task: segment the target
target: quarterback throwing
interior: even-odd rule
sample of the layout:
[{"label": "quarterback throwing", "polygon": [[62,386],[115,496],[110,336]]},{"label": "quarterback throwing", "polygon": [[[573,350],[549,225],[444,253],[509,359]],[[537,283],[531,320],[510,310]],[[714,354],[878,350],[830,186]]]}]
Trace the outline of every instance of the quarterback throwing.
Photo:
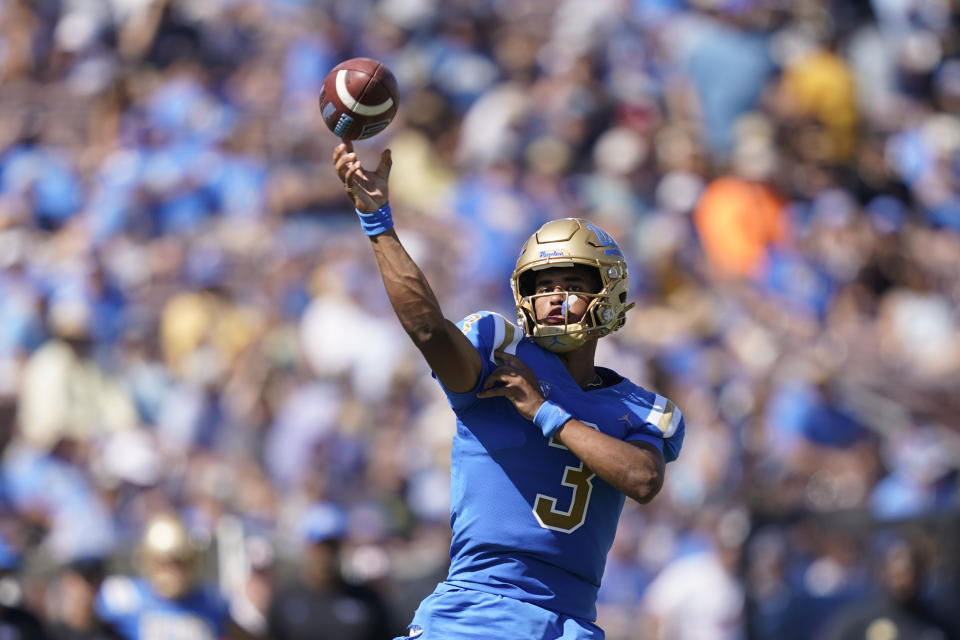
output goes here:
[{"label": "quarterback throwing", "polygon": [[511,282],[519,325],[492,311],[477,311],[457,323],[447,320],[426,279],[397,238],[388,199],[388,181],[392,160],[387,149],[374,170],[364,168],[348,142],[335,148],[332,161],[372,246],[386,291],[400,322],[442,385],[458,423],[451,454],[451,565],[446,579],[419,605],[405,637],[425,640],[511,638],[554,640],[601,640],[604,632],[595,624],[597,592],[625,498],[648,504],[662,487],[666,463],[678,457],[684,436],[684,419],[674,403],[595,363],[597,340],[623,327],[628,309],[628,266],[616,241],[600,227],[584,219],[566,218],[545,223],[523,245]]}]

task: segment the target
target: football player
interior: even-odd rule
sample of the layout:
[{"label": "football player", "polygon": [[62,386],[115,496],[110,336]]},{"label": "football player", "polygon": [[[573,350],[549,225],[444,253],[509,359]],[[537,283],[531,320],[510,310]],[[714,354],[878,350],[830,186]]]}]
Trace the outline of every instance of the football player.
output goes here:
[{"label": "football player", "polygon": [[383,640],[387,637],[388,611],[378,592],[366,585],[349,582],[342,573],[342,546],[348,541],[347,516],[343,510],[331,503],[319,502],[307,509],[301,524],[301,533],[304,546],[299,557],[298,575],[295,579],[280,586],[269,606],[267,638],[271,640],[319,640],[323,638],[335,638],[339,640]]},{"label": "football player", "polygon": [[198,551],[179,517],[170,512],[154,515],[147,523],[141,541],[138,558],[143,577],[110,576],[102,584],[96,604],[98,614],[128,640],[215,640],[223,637],[228,629],[229,615],[225,599],[213,588],[203,585],[199,580],[200,559]]},{"label": "football player", "polygon": [[333,164],[370,240],[388,296],[400,321],[444,389],[458,422],[451,460],[451,563],[447,578],[419,605],[406,636],[428,640],[509,638],[583,640],[603,639],[603,631],[595,624],[597,591],[626,495],[644,505],[654,498],[663,484],[665,463],[677,458],[684,434],[684,418],[671,401],[594,363],[598,339],[622,327],[628,308],[628,273],[624,255],[610,234],[586,220],[570,218],[546,222],[523,246],[511,282],[520,326],[495,312],[478,311],[456,324],[446,320],[425,276],[404,249],[395,232],[388,199],[388,179],[392,162],[389,149],[383,152],[376,170],[364,168],[348,142],[333,151]]}]

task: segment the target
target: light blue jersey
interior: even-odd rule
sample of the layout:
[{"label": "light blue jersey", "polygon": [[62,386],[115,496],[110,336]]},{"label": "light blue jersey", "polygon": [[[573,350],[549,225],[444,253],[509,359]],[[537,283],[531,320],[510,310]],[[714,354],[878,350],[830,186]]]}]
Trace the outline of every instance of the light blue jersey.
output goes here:
[{"label": "light blue jersey", "polygon": [[545,439],[538,428],[521,416],[506,398],[477,399],[476,394],[485,378],[495,369],[494,352],[503,351],[517,355],[535,372],[545,396],[568,411],[574,418],[620,440],[648,442],[659,449],[668,463],[677,457],[684,437],[684,419],[672,402],[625,379],[611,386],[587,391],[580,388],[555,354],[539,347],[504,317],[489,311],[465,317],[458,325],[482,357],[483,368],[477,388],[465,393],[446,393],[459,422],[452,449],[451,482],[451,564],[446,584],[517,599],[564,615],[590,621],[595,620],[597,591],[626,496],[593,474],[581,461],[559,442]]},{"label": "light blue jersey", "polygon": [[130,640],[216,640],[223,637],[228,619],[228,609],[224,600],[215,591],[207,589],[198,590],[174,601],[158,596],[145,579],[122,576],[111,576],[105,580],[97,596],[96,609],[101,618],[112,625],[119,633]]}]

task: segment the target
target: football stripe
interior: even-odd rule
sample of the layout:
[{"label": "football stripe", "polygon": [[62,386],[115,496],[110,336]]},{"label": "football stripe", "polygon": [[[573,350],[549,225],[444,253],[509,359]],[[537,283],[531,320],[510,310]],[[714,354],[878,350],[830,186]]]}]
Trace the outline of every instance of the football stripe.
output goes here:
[{"label": "football stripe", "polygon": [[512,355],[516,355],[517,347],[523,335],[516,331],[516,326],[511,323],[503,316],[497,313],[491,313],[496,323],[496,329],[494,339],[495,346],[494,351],[504,351]]},{"label": "football stripe", "polygon": [[373,116],[381,114],[390,109],[393,105],[393,100],[389,97],[383,102],[377,105],[365,105],[361,103],[351,95],[346,86],[346,80],[347,70],[338,70],[336,78],[336,89],[338,97],[348,110],[358,115],[367,116]]}]

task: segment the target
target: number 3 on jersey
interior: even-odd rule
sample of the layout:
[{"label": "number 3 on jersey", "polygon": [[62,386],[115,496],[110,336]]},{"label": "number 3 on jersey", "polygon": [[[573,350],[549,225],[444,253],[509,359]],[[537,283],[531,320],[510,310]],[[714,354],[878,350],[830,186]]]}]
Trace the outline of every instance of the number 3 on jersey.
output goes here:
[{"label": "number 3 on jersey", "polygon": [[[534,504],[533,513],[541,527],[565,533],[572,533],[578,529],[584,524],[593,487],[593,480],[595,473],[581,461],[577,466],[566,465],[561,484],[572,489],[569,508],[565,511],[557,509],[558,498],[538,493]],[[551,438],[549,446],[566,449],[563,445]],[[597,429],[597,425],[585,422],[590,426]]]}]

